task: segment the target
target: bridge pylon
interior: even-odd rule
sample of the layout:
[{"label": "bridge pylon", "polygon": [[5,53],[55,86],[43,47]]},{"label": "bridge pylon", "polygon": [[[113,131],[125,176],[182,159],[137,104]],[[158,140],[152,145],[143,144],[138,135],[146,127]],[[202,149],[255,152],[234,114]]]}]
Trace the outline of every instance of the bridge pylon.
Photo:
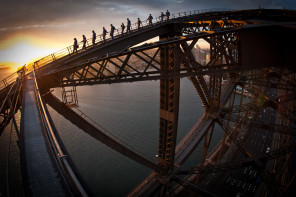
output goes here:
[{"label": "bridge pylon", "polygon": [[[174,168],[174,162],[176,142],[177,131],[178,125],[179,105],[180,89],[180,78],[166,78],[160,80],[160,100],[159,123],[159,141],[158,160],[158,164],[164,167],[170,171]],[[170,45],[165,47],[161,47],[160,52],[160,56],[161,68],[163,75],[172,74],[180,74],[180,61],[179,61],[176,53],[177,49],[177,45]],[[167,36],[161,37],[159,38],[162,39],[167,38]]]}]

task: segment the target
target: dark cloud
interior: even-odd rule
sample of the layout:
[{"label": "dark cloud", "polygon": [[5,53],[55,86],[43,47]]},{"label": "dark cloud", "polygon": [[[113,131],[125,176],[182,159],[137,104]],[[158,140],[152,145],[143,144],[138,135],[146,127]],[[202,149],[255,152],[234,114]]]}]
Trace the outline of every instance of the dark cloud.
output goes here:
[{"label": "dark cloud", "polygon": [[128,14],[137,10],[138,14],[144,10],[148,12],[158,11],[166,9],[170,9],[174,11],[180,11],[209,8],[217,8],[215,7],[223,8],[242,9],[257,8],[260,3],[262,7],[268,8],[281,7],[286,4],[286,8],[295,9],[295,4],[294,0],[239,0],[241,1],[233,0],[189,0],[5,0],[1,0],[0,5],[0,28],[11,26],[35,25],[41,23],[63,22],[67,20],[75,19],[76,20],[95,17],[106,17],[120,13],[128,15]]},{"label": "dark cloud", "polygon": [[145,18],[150,14],[157,15],[162,11],[168,9],[172,12],[176,12],[212,8],[248,9],[254,9],[260,6],[264,8],[281,8],[284,6],[288,9],[296,9],[296,4],[295,0],[219,0],[0,0],[0,42],[6,39],[13,34],[21,34],[25,32],[44,33],[46,32],[54,34],[69,34],[72,32],[71,36],[79,35],[83,32],[89,32],[93,29],[100,31],[101,27],[109,25],[111,23],[118,25],[128,17],[135,19],[136,17]]}]

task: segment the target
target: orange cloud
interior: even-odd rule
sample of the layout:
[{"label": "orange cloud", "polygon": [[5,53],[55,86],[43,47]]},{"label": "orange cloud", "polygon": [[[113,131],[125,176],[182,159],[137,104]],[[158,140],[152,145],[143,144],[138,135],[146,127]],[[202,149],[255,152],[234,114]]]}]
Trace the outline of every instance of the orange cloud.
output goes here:
[{"label": "orange cloud", "polygon": [[3,68],[9,68],[13,71],[16,71],[18,68],[23,66],[24,65],[16,62],[0,62],[0,69]]}]

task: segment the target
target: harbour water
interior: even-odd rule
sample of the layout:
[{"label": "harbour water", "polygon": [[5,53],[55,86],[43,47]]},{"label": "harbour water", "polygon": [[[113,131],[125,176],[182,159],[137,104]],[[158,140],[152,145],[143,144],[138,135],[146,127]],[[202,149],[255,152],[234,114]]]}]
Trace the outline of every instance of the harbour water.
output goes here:
[{"label": "harbour water", "polygon": [[[149,81],[145,82],[129,83],[118,84],[77,87],[78,98],[79,102],[79,109],[84,112],[108,131],[117,137],[125,143],[133,147],[144,156],[156,162],[156,157],[158,146],[159,94],[159,81]],[[125,195],[151,172],[150,170],[112,150],[79,129],[49,107],[51,115],[62,139],[72,159],[89,187],[95,195],[110,196],[121,196]],[[187,79],[181,79],[181,85],[180,106],[178,132],[178,142],[183,138],[202,114],[204,109],[198,95],[191,82]],[[187,165],[191,166],[198,163],[201,156],[201,149],[197,149]],[[217,127],[213,140],[212,146],[220,140],[223,134],[221,130]],[[61,89],[55,89],[53,93],[57,96],[61,98]]]},{"label": "harbour water", "polygon": [[[127,83],[107,85],[100,85],[77,87],[78,101],[80,110],[85,113],[104,128],[122,141],[135,149],[143,155],[151,160],[156,162],[156,157],[158,146],[159,97],[159,81],[148,81],[144,82]],[[124,196],[147,176],[151,173],[151,170],[121,155],[90,136],[59,114],[55,110],[48,106],[52,118],[60,136],[66,148],[76,167],[94,196]],[[202,114],[204,109],[198,95],[191,82],[185,77],[181,82],[180,107],[179,113],[178,136],[178,141],[180,141],[192,127]],[[195,165],[200,161],[202,148],[202,143],[185,164],[185,166],[191,166]],[[222,138],[223,133],[217,125],[212,139],[211,148]],[[52,93],[61,99],[61,89],[57,88]],[[17,158],[12,161],[17,164]],[[5,140],[3,134],[0,139]]]}]

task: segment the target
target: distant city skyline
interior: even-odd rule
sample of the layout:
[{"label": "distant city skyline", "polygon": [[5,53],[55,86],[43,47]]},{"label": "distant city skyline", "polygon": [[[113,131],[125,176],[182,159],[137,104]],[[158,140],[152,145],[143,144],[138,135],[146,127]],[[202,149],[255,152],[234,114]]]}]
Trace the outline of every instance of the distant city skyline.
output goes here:
[{"label": "distant city skyline", "polygon": [[260,7],[267,9],[281,9],[283,8],[296,10],[296,2],[292,0],[247,0],[243,1],[229,0],[220,1],[218,0],[148,0],[86,0],[82,1],[76,0],[45,0],[41,1],[33,0],[5,0],[0,2],[0,67],[9,66],[20,66],[35,58],[47,55],[58,50],[66,47],[72,45],[74,36],[81,42],[83,33],[89,38],[92,30],[101,35],[103,26],[109,29],[111,23],[118,29],[122,22],[126,23],[126,18],[130,18],[133,24],[138,16],[142,20],[146,20],[149,14],[155,17],[159,16],[160,12],[164,12],[168,9],[172,13],[194,10],[216,8],[239,9],[256,9]]}]

